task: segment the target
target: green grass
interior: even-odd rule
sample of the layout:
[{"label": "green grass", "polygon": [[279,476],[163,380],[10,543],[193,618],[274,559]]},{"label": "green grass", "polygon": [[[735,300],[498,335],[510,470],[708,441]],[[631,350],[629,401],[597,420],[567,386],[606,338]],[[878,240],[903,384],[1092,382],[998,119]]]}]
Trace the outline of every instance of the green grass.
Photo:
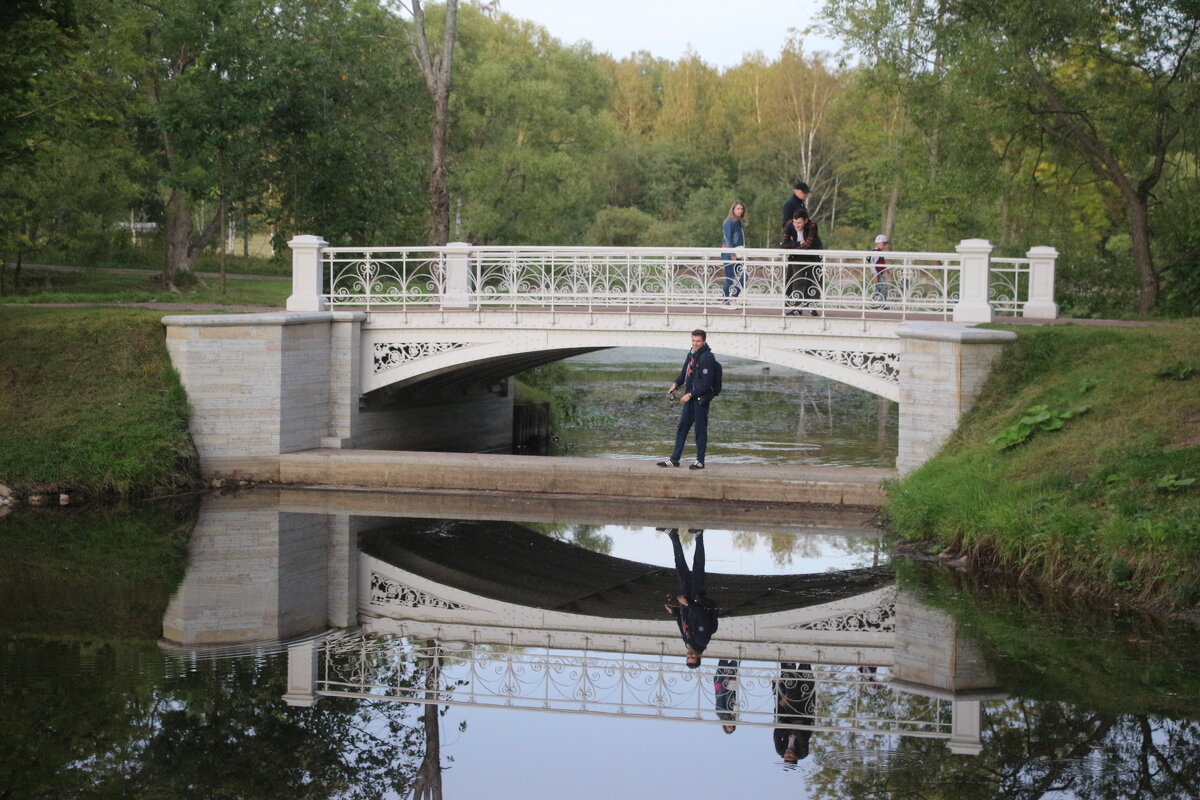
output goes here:
[{"label": "green grass", "polygon": [[14,487],[73,488],[95,493],[125,494],[165,490],[191,482],[197,475],[197,459],[187,428],[188,408],[185,393],[169,363],[159,311],[110,308],[33,308],[0,305],[0,482]]},{"label": "green grass", "polygon": [[[1200,377],[1159,377],[1160,369],[1182,363],[1200,367],[1200,321],[1189,321],[1161,327],[1117,328],[1062,326],[1017,329],[1019,339],[997,365],[976,406],[940,454],[917,471],[890,486],[887,511],[899,536],[972,556],[977,563],[1004,567],[1046,583],[1103,592],[1142,603],[1194,610],[1200,607]],[[1022,443],[1002,451],[988,441],[1015,425],[1032,408],[1041,404],[1055,412],[1086,405],[1090,410],[1065,421],[1060,430],[1037,430]]]},{"label": "green grass", "polygon": [[207,287],[198,286],[183,293],[171,293],[156,279],[157,273],[148,271],[144,274],[120,274],[94,270],[78,272],[62,272],[28,267],[22,269],[21,293],[11,294],[11,274],[6,281],[7,294],[0,295],[0,303],[17,304],[78,303],[183,303],[256,306],[282,308],[291,290],[291,282],[275,280],[231,279],[226,281],[226,293],[221,293],[219,279],[206,279]]}]

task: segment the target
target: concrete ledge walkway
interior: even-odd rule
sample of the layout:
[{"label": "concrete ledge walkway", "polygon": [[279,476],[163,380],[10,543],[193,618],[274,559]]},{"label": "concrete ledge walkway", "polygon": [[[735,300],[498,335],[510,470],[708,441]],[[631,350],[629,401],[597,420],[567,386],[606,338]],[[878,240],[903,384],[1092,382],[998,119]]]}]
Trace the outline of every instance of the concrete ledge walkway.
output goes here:
[{"label": "concrete ledge walkway", "polygon": [[280,481],[287,484],[429,490],[492,491],[496,492],[606,496],[614,499],[637,498],[780,503],[809,503],[841,506],[880,507],[886,498],[880,482],[896,475],[894,469],[710,463],[705,471],[688,470],[686,461],[678,468],[661,468],[651,459],[607,459],[370,450],[315,449],[279,456]]}]

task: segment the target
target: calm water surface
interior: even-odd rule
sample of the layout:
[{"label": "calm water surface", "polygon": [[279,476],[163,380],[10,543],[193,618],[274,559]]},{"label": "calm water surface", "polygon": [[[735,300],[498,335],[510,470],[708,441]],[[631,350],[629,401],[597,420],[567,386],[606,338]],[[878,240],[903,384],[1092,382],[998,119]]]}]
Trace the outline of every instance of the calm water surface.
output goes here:
[{"label": "calm water surface", "polygon": [[[789,369],[721,355],[718,341],[711,342],[724,368],[723,392],[713,403],[710,415],[710,441],[707,459],[712,462],[863,466],[895,466],[898,416],[895,404],[835,381]],[[679,413],[679,404],[668,399],[664,391],[677,374],[686,348],[675,351],[652,348],[616,348],[566,360],[579,409],[579,418],[558,426],[560,440],[552,453],[613,458],[662,458],[670,454]],[[684,457],[695,454],[690,440]]]},{"label": "calm water surface", "polygon": [[[407,797],[431,746],[421,700],[435,696],[443,711],[434,741],[445,797],[948,798],[1192,798],[1200,796],[1200,640],[1194,627],[1106,609],[1093,610],[888,559],[867,514],[813,510],[804,514],[688,504],[669,508],[439,496],[279,491],[210,498],[196,511],[151,507],[0,518],[0,797]],[[703,529],[710,595],[726,612],[699,671],[683,667],[682,642],[661,605],[674,588],[672,544],[662,528],[678,530],[689,563]],[[723,734],[712,682],[720,659],[738,662],[733,734]],[[776,729],[805,733],[810,752],[795,765],[784,764],[773,743]],[[775,710],[781,680],[808,689],[809,704],[787,717]]]}]

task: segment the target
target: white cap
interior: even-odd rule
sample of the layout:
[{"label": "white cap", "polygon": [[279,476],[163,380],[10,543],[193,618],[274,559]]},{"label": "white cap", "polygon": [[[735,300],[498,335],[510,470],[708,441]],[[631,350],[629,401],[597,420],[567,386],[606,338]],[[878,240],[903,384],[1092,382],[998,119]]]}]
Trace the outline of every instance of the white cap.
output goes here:
[{"label": "white cap", "polygon": [[885,234],[881,234],[876,236],[874,240],[876,244],[887,243],[891,242]]}]

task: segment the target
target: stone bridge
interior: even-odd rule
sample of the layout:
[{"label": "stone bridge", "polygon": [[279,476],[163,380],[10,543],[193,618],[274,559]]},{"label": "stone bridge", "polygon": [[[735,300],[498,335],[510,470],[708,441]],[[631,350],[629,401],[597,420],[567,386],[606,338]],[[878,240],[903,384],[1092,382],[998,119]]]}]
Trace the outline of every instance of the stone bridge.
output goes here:
[{"label": "stone bridge", "polygon": [[[511,376],[531,367],[594,350],[631,345],[686,350],[690,330],[703,327],[715,352],[822,375],[899,404],[899,471],[912,470],[937,451],[974,400],[1009,333],[973,327],[1003,314],[1044,319],[1057,315],[1053,299],[1054,250],[1034,247],[1024,259],[994,259],[987,241],[965,240],[954,253],[889,253],[884,268],[870,263],[871,253],[739,250],[735,280],[741,295],[725,305],[726,264],[719,249],[624,248],[329,248],[316,236],[293,239],[293,292],[283,313],[165,317],[168,348],[193,406],[192,431],[206,474],[278,479],[281,456],[315,449],[476,451],[502,448],[512,440]],[[791,291],[790,268],[796,258],[811,264],[819,277],[811,293]]]}]

